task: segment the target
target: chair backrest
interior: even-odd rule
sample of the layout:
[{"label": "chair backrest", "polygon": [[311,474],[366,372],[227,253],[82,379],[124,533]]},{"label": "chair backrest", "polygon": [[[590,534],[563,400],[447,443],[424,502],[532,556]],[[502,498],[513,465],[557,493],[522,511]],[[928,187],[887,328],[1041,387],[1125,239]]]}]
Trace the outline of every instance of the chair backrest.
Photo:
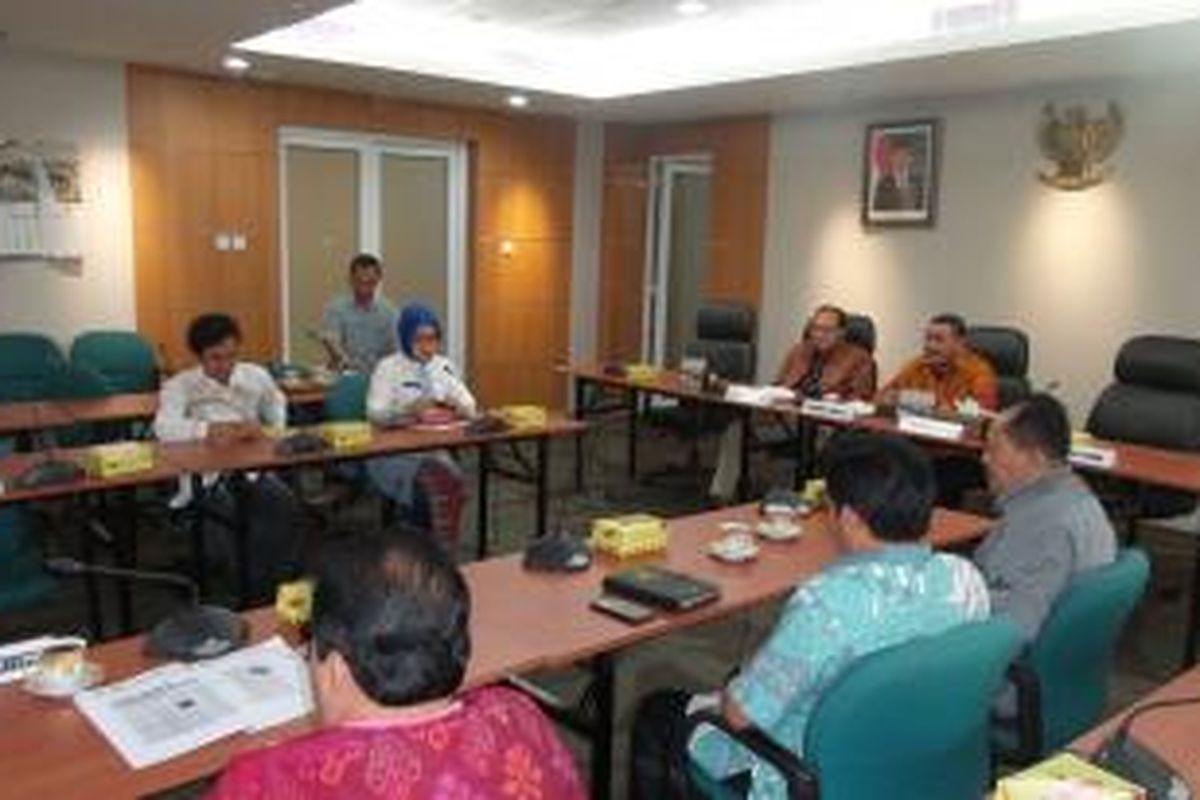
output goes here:
[{"label": "chair backrest", "polygon": [[325,418],[330,421],[353,421],[366,419],[366,401],[369,385],[369,379],[367,375],[359,373],[351,373],[342,376],[326,391],[324,405]]},{"label": "chair backrest", "polygon": [[66,367],[66,363],[61,351],[54,341],[44,335],[32,333],[0,333],[0,402],[11,402],[46,399],[52,397]]},{"label": "chair backrest", "polygon": [[876,329],[873,319],[867,314],[847,314],[844,340],[849,343],[865,349],[869,353],[874,354],[876,347]]},{"label": "chair backrest", "polygon": [[158,365],[153,347],[136,332],[116,330],[97,330],[83,333],[76,337],[70,349],[70,362],[72,366],[88,370],[98,375],[110,394],[156,391],[158,387]]},{"label": "chair backrest", "polygon": [[1041,697],[1043,750],[1048,753],[1057,750],[1100,721],[1107,699],[1108,680],[1117,639],[1125,623],[1142,596],[1149,577],[1149,562],[1141,550],[1134,548],[1121,551],[1114,563],[1090,570],[1075,577],[1055,603],[1036,640],[1029,649],[1026,659],[1038,677]]},{"label": "chair backrest", "polygon": [[953,800],[983,796],[990,782],[989,713],[994,697],[1019,646],[1019,631],[1011,621],[1000,618],[965,624],[935,636],[925,637],[873,654],[852,665],[824,695],[812,714],[805,738],[805,759],[818,773],[821,800],[856,800],[887,797],[891,800]]},{"label": "chair backrest", "polygon": [[1031,391],[1028,375],[1030,346],[1028,336],[1020,329],[1004,326],[971,326],[967,333],[967,339],[972,349],[987,359],[996,372],[1000,407],[1005,408],[1029,396]]},{"label": "chair backrest", "polygon": [[747,304],[722,302],[703,304],[697,313],[696,340],[685,345],[685,356],[705,359],[710,370],[724,379],[739,382],[753,381],[756,365],[756,348],[754,340],[756,327],[756,313],[753,307]]},{"label": "chair backrest", "polygon": [[1200,450],[1200,340],[1162,336],[1139,336],[1127,341],[1118,352],[1114,369],[1115,380],[1101,394],[1092,409],[1087,422],[1087,430],[1098,437],[1173,449]]}]

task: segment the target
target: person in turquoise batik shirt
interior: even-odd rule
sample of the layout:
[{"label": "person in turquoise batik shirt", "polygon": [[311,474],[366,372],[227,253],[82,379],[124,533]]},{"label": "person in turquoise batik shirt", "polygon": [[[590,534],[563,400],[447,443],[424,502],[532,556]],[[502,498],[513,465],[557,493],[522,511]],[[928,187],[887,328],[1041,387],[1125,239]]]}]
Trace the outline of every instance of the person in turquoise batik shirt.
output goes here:
[{"label": "person in turquoise batik shirt", "polygon": [[736,727],[754,726],[801,757],[807,723],[821,696],[854,661],[873,652],[989,616],[988,590],[980,573],[966,558],[934,552],[924,540],[931,518],[936,486],[927,456],[909,441],[875,434],[848,434],[833,440],[827,453],[826,479],[833,508],[831,527],[843,554],[793,593],[768,639],[721,692],[693,695],[680,692],[661,692],[644,700],[634,731],[633,799],[671,797],[671,769],[683,769],[687,756],[714,779],[734,781],[753,800],[787,797],[782,776],[716,728],[702,726],[686,747],[687,754],[664,752],[664,744],[680,741],[671,731],[681,729],[689,713],[716,708]]}]

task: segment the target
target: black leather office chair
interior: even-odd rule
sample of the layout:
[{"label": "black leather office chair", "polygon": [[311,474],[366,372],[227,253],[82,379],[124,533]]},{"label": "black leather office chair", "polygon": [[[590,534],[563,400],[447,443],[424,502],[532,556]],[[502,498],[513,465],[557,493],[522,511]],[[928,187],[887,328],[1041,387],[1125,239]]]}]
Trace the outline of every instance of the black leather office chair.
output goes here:
[{"label": "black leather office chair", "polygon": [[[1103,391],[1093,407],[1086,424],[1087,431],[1098,438],[1179,450],[1200,451],[1200,340],[1177,337],[1149,335],[1131,338],[1119,350],[1114,369],[1114,382]],[[1138,486],[1134,497],[1125,497],[1126,506],[1124,516],[1128,519],[1169,517],[1189,513],[1197,506],[1196,497],[1182,492]]]},{"label": "black leather office chair", "polygon": [[1032,394],[1028,377],[1029,357],[1029,339],[1024,332],[1016,328],[1004,326],[973,326],[968,329],[967,339],[971,347],[990,362],[996,373],[1000,408],[1007,408]]},{"label": "black leather office chair", "polygon": [[739,303],[719,302],[702,305],[697,314],[696,329],[696,339],[685,346],[685,357],[706,359],[710,371],[729,381],[742,383],[754,381],[756,362],[756,311],[751,305]]},{"label": "black leather office chair", "polygon": [[863,314],[848,314],[844,339],[849,343],[863,348],[869,353],[874,354],[876,347],[876,328],[873,320],[870,316]]},{"label": "black leather office chair", "polygon": [[[1200,340],[1172,336],[1146,335],[1130,339],[1119,349],[1114,368],[1114,381],[1102,392],[1092,409],[1086,424],[1086,431],[1099,438],[1185,451],[1200,451]],[[1126,525],[1129,541],[1134,540],[1136,520],[1174,517],[1191,513],[1197,506],[1197,497],[1188,493],[1116,480],[1102,475],[1088,478],[1114,517]],[[1185,663],[1191,663],[1195,657],[1200,620],[1200,594],[1194,591],[1185,652]],[[1200,580],[1200,549],[1196,549],[1193,580]]]}]

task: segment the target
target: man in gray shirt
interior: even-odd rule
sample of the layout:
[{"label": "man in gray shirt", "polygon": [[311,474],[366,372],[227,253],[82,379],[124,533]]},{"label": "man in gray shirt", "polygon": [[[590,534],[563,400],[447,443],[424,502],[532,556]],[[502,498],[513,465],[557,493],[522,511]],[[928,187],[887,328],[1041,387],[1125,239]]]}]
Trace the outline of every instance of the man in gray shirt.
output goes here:
[{"label": "man in gray shirt", "polygon": [[1101,504],[1082,480],[1071,471],[1067,461],[1070,444],[1070,425],[1064,406],[1050,394],[1036,394],[1001,414],[991,427],[984,455],[989,482],[1003,517],[976,553],[974,558],[989,584],[993,613],[1008,614],[1021,628],[1028,642],[1035,639],[1054,604],[1075,574],[1113,562],[1116,554],[1116,536]]},{"label": "man in gray shirt", "polygon": [[359,254],[352,259],[349,266],[349,282],[351,291],[332,299],[325,308],[319,335],[330,354],[330,366],[336,369],[347,369],[370,374],[379,360],[395,352],[397,348],[396,329],[396,309],[378,292],[382,277],[382,265],[378,258],[369,254]]}]

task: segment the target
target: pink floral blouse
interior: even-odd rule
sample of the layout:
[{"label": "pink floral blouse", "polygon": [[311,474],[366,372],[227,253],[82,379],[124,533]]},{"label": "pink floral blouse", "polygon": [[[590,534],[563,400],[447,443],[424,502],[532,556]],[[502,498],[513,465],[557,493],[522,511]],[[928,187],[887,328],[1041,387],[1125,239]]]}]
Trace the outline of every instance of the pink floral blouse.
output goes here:
[{"label": "pink floral blouse", "polygon": [[554,727],[528,698],[511,689],[490,687],[466,693],[446,710],[418,718],[330,727],[269,748],[244,753],[231,760],[209,800],[279,800],[363,798],[461,800],[581,800],[585,796],[572,756],[560,740]]}]

